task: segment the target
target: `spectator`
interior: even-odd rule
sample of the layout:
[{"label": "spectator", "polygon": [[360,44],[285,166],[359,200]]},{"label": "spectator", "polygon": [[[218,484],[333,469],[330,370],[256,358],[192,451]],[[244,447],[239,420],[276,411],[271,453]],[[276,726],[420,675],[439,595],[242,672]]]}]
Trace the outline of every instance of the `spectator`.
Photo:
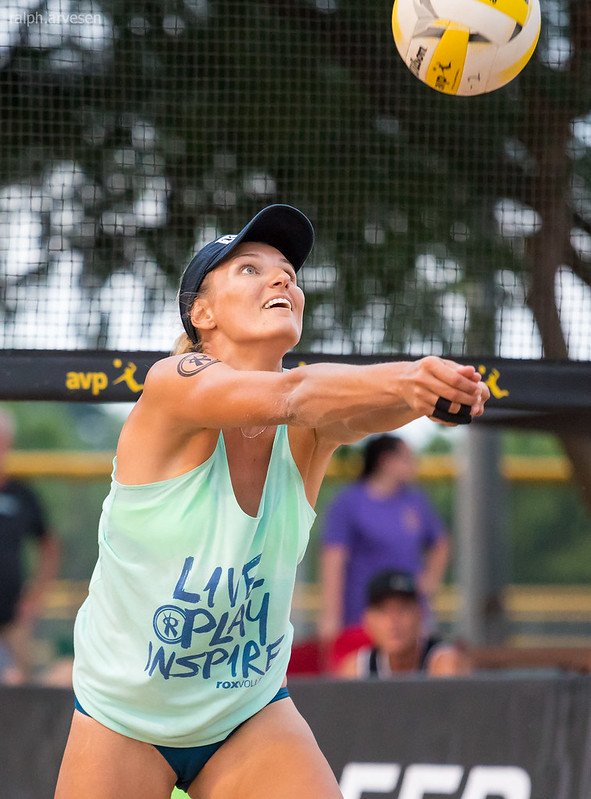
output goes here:
[{"label": "spectator", "polygon": [[[8,414],[0,410],[0,682],[15,684],[27,681],[30,671],[30,640],[33,626],[41,610],[44,597],[49,584],[56,574],[59,560],[59,552],[57,540],[49,531],[40,503],[32,490],[22,482],[8,477],[6,472],[7,458],[13,442],[13,428],[12,421]],[[30,579],[26,583],[24,558],[25,544],[28,538],[33,539],[37,547],[36,565]]]},{"label": "spectator", "polygon": [[328,509],[323,535],[321,561],[321,577],[323,605],[319,628],[320,639],[327,647],[346,628],[360,624],[366,600],[366,587],[372,576],[386,567],[411,573],[416,578],[421,597],[425,633],[433,632],[436,626],[429,602],[440,587],[449,558],[449,540],[444,525],[421,490],[411,484],[417,475],[414,454],[404,441],[392,435],[382,435],[369,440],[365,448],[363,469],[359,479],[340,493]]},{"label": "spectator", "polygon": [[73,640],[71,636],[58,639],[56,646],[56,653],[57,657],[41,672],[36,681],[38,684],[49,687],[55,687],[72,688],[72,676],[74,656]]},{"label": "spectator", "polygon": [[339,676],[366,678],[386,678],[399,673],[423,672],[432,676],[462,676],[470,673],[471,665],[467,654],[458,647],[446,644],[436,637],[425,638],[421,631],[421,609],[419,592],[413,576],[407,573],[389,570],[380,573],[373,578],[368,586],[367,605],[363,618],[363,625],[371,643],[349,654],[342,662],[338,669]]}]

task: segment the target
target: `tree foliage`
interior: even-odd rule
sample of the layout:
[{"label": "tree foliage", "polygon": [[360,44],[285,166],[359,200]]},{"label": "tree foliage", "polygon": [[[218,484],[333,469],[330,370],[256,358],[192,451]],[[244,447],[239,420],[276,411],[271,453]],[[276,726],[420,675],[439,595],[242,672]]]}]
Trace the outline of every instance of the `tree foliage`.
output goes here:
[{"label": "tree foliage", "polygon": [[[3,308],[6,325],[20,313],[13,284],[48,286],[59,256],[69,251],[80,268],[71,275],[91,313],[77,324],[78,346],[102,346],[113,340],[116,315],[99,291],[129,271],[140,284],[146,329],[163,296],[163,276],[174,286],[181,268],[203,236],[236,230],[250,214],[269,201],[293,201],[311,214],[320,233],[310,281],[308,323],[303,346],[348,351],[488,353],[495,348],[495,312],[528,296],[548,356],[566,356],[566,346],[552,324],[557,312],[546,274],[565,264],[588,283],[589,265],[571,243],[572,228],[589,232],[589,217],[580,198],[589,181],[590,149],[579,141],[576,160],[570,156],[570,124],[591,112],[589,14],[588,5],[545,0],[546,22],[539,58],[507,89],[467,101],[426,90],[409,72],[395,53],[389,28],[390,1],[324,3],[305,0],[215,0],[79,3],[61,0],[63,12],[92,11],[95,26],[49,24],[52,3],[44,2],[27,12],[41,21],[16,27],[0,75],[0,95],[4,122],[0,135],[0,182],[8,189],[30,185],[40,221],[39,257],[18,273],[12,272],[11,252],[3,253],[7,290]],[[502,200],[539,213],[535,235],[503,235],[495,211]],[[560,38],[572,48],[572,57],[557,68],[547,54]],[[561,251],[546,269],[548,242],[559,238]],[[494,278],[499,271],[516,275],[509,288]]]},{"label": "tree foliage", "polygon": [[[21,235],[0,250],[0,312],[4,346],[165,348],[174,336],[162,307],[172,307],[180,268],[200,244],[218,234],[235,231],[261,206],[274,201],[294,203],[310,214],[319,233],[313,260],[303,279],[309,301],[302,348],[336,352],[451,353],[457,355],[524,354],[591,359],[589,344],[576,329],[589,330],[583,305],[573,325],[566,326],[556,282],[577,278],[580,293],[591,284],[591,6],[578,0],[542,0],[544,24],[538,52],[521,77],[499,92],[465,100],[430,92],[411,75],[395,52],[390,30],[391,0],[150,0],[44,1],[10,24],[10,40],[0,65],[0,215],[9,230],[21,220]],[[586,446],[565,435],[565,445],[588,489],[591,485],[591,457]],[[85,24],[50,23],[48,16],[59,7],[64,14],[89,13],[95,21]],[[521,326],[510,327],[511,312],[522,314]],[[30,250],[22,254],[28,230]]]}]

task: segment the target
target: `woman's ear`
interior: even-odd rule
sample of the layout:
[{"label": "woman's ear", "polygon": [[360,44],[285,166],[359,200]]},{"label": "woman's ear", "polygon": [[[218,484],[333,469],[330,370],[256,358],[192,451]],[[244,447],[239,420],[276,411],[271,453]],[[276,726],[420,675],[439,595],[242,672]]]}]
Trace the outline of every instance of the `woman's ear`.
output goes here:
[{"label": "woman's ear", "polygon": [[196,330],[211,330],[215,328],[216,324],[213,315],[212,308],[205,298],[198,298],[195,301],[191,309],[190,319]]}]

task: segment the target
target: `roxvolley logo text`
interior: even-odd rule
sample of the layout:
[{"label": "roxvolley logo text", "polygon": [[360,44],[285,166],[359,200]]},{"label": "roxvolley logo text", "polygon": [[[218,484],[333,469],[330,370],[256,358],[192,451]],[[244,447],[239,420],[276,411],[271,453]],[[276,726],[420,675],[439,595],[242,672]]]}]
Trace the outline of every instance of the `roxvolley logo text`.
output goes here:
[{"label": "roxvolley logo text", "polygon": [[249,679],[237,680],[231,680],[217,681],[216,688],[226,689],[245,688],[249,688],[254,686],[260,682],[260,678],[253,680]]}]

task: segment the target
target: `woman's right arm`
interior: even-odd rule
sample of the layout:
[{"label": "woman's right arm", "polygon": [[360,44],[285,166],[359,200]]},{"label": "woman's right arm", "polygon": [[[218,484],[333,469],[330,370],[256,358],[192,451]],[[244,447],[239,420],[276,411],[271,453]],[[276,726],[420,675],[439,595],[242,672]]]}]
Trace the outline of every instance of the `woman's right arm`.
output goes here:
[{"label": "woman's right arm", "polygon": [[284,372],[260,371],[235,369],[200,354],[170,357],[158,362],[150,370],[144,388],[143,405],[157,403],[159,412],[165,411],[173,418],[194,428],[211,428],[287,424],[312,428],[318,428],[365,413],[387,409],[394,420],[399,411],[402,423],[409,422],[409,410],[413,418],[432,414],[438,397],[443,397],[453,403],[475,404],[477,396],[477,383],[460,373],[458,364],[432,356],[413,362],[399,362],[357,366],[326,363],[301,366]]}]

